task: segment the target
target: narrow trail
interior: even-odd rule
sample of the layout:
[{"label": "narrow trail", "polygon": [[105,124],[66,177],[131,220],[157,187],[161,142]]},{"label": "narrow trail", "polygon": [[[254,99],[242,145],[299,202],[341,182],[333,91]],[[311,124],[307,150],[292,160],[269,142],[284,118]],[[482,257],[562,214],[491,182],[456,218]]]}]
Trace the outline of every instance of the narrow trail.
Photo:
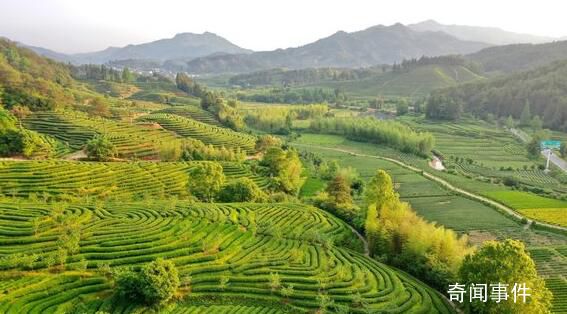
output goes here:
[{"label": "narrow trail", "polygon": [[[419,168],[410,165],[395,159],[381,156],[356,153],[348,150],[315,145],[310,145],[294,143],[292,145],[303,147],[309,147],[346,153],[355,156],[373,158],[391,162],[413,171],[432,181],[436,182],[448,189],[464,196],[468,198],[476,200],[489,205],[503,211],[508,214],[518,219],[527,219],[527,226],[531,226],[534,221],[531,219],[520,214],[513,209],[491,199],[462,189],[455,186],[441,178],[434,175]],[[537,220],[537,224],[559,231],[563,233],[567,232],[567,228],[561,226],[545,223]]]},{"label": "narrow trail", "polygon": [[346,225],[351,229],[353,233],[355,233],[358,238],[363,242],[364,248],[364,254],[366,257],[370,257],[370,255],[369,246],[367,241],[363,235],[359,233],[356,229],[347,223],[345,222]]}]

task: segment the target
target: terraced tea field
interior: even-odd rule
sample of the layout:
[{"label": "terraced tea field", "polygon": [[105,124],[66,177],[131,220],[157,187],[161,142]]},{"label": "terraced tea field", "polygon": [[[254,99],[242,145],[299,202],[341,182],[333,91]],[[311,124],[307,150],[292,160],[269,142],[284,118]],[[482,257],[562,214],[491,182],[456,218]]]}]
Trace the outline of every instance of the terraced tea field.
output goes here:
[{"label": "terraced tea field", "polygon": [[84,114],[78,112],[70,113],[44,112],[36,112],[25,120],[25,126],[30,129],[41,133],[49,135],[67,144],[71,149],[76,150],[82,149],[86,142],[98,134],[106,134],[110,140],[116,147],[120,156],[124,157],[153,158],[157,156],[159,145],[163,143],[170,143],[178,141],[175,135],[164,130],[139,126],[139,125],[99,118],[91,118]]},{"label": "terraced tea field", "polygon": [[217,147],[238,148],[242,149],[250,153],[254,151],[255,139],[253,136],[233,131],[229,129],[203,123],[195,120],[172,114],[157,113],[141,117],[138,121],[146,121],[158,123],[161,127],[174,132],[183,137],[187,137],[197,139],[203,142]]},{"label": "terraced tea field", "polygon": [[[454,312],[436,292],[407,275],[370,259],[358,252],[362,244],[343,222],[316,208],[294,204],[198,204],[182,201],[137,203],[108,203],[93,205],[72,204],[55,211],[55,206],[32,203],[0,203],[0,239],[1,275],[0,313],[42,313],[65,312],[79,305],[84,312],[138,313],[148,309],[134,304],[126,304],[112,297],[112,282],[105,275],[104,267],[139,266],[160,257],[173,261],[179,270],[181,283],[180,293],[186,300],[170,309],[174,313],[210,313],[244,311],[252,313],[310,312],[326,304],[330,310],[357,313],[375,312],[448,313]],[[61,225],[68,219],[78,222],[80,238],[78,251],[59,259],[57,241],[63,232]],[[273,284],[273,277],[279,277],[279,284]]]},{"label": "terraced tea field", "polygon": [[217,120],[213,114],[205,110],[204,110],[197,106],[175,106],[168,108],[155,112],[156,113],[164,113],[177,115],[193,119],[200,122],[221,127],[223,125]]},{"label": "terraced tea field", "polygon": [[[188,170],[198,162],[157,163],[153,162],[113,163],[78,162],[68,161],[6,161],[0,163],[0,193],[7,196],[47,199],[52,198],[61,199],[84,198],[92,197],[99,198],[132,199],[160,198],[172,196],[181,197],[187,196]],[[263,188],[267,187],[269,181],[264,177],[254,175],[246,165],[229,162],[222,162],[223,170],[228,180],[244,177],[250,178]]]}]

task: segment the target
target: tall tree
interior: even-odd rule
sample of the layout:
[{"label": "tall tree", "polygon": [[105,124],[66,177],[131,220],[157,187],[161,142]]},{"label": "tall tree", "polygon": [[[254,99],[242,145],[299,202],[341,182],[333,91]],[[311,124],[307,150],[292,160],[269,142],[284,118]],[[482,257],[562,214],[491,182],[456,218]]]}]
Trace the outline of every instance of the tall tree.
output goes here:
[{"label": "tall tree", "polygon": [[368,205],[375,204],[378,209],[386,202],[398,200],[399,196],[394,190],[394,187],[390,175],[386,171],[379,169],[375,176],[371,178],[370,182],[367,185],[365,192],[365,200]]},{"label": "tall tree", "polygon": [[203,201],[212,202],[220,191],[225,181],[225,176],[223,172],[223,167],[217,162],[207,161],[209,162],[201,162],[189,170],[189,177],[188,188],[190,193]]},{"label": "tall tree", "polygon": [[352,199],[350,183],[348,181],[345,177],[341,175],[336,175],[333,179],[328,185],[326,189],[327,193],[333,198],[335,204],[340,205],[352,205],[353,200]]},{"label": "tall tree", "polygon": [[520,116],[520,126],[529,126],[532,118],[531,113],[529,100],[526,100],[525,104]]},{"label": "tall tree", "polygon": [[266,152],[261,162],[262,165],[268,167],[271,177],[272,175],[273,185],[279,190],[291,194],[296,194],[303,184],[305,179],[302,175],[303,167],[298,155],[295,151],[290,150],[286,151],[278,147],[271,147]]},{"label": "tall tree", "polygon": [[[552,295],[546,287],[543,279],[538,276],[534,263],[522,242],[508,239],[502,242],[486,241],[479,251],[466,257],[460,270],[461,283],[468,285],[484,283],[491,284],[500,283],[508,285],[508,289],[514,289],[514,284],[524,284],[530,290],[526,291],[530,295],[524,303],[522,298],[514,302],[512,297],[500,302],[482,302],[478,300],[471,303],[467,302],[468,309],[476,313],[549,313]],[[507,290],[510,294],[514,292]]]}]

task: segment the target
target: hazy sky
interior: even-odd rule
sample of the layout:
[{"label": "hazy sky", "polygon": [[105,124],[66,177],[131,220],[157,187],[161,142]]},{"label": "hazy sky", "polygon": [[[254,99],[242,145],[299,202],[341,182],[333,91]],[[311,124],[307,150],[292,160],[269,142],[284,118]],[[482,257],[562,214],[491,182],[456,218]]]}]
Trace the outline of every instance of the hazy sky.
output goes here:
[{"label": "hazy sky", "polygon": [[0,35],[14,40],[63,52],[82,52],[100,50],[110,46],[122,46],[132,43],[140,43],[170,37],[181,32],[214,32],[242,47],[257,50],[268,50],[302,45],[331,34],[339,30],[355,31],[379,24],[389,25],[398,22],[406,24],[432,19],[445,24],[455,24],[499,27],[511,31],[558,37],[567,35],[566,1],[559,0],[517,1],[505,0],[373,0],[326,1],[322,0],[287,0],[283,1],[251,0],[77,0],[0,0]]}]

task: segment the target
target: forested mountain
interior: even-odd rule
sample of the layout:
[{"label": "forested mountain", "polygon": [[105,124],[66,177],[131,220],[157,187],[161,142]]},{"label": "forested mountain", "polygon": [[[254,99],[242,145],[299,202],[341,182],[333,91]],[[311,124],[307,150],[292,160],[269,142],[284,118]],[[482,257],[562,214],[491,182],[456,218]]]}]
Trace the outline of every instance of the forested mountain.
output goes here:
[{"label": "forested mountain", "polygon": [[567,41],[558,41],[556,42],[541,44],[518,44],[494,47],[490,47],[469,55],[465,56],[472,61],[481,64],[486,72],[493,72],[494,74],[503,73],[508,73],[530,69],[550,63],[558,60],[567,59]]},{"label": "forested mountain", "polygon": [[567,60],[560,61],[532,70],[487,80],[470,83],[455,87],[437,91],[432,94],[429,103],[433,106],[446,107],[447,104],[460,104],[464,110],[482,116],[490,113],[500,117],[511,116],[518,119],[522,116],[522,112],[527,112],[527,116],[522,119],[531,119],[537,115],[542,120],[545,127],[567,131]]},{"label": "forested mountain", "polygon": [[[215,34],[208,32],[202,34],[188,33],[180,33],[169,39],[163,39],[147,43],[122,47],[110,47],[104,50],[96,52],[67,55],[61,54],[56,55],[56,60],[66,61],[78,64],[102,64],[110,61],[125,60],[145,60],[162,61],[181,58],[186,60],[209,55],[216,53],[228,53],[235,54],[252,52],[239,47],[225,39]],[[34,47],[29,47],[38,53],[50,57],[54,57],[53,53],[46,49]]]},{"label": "forested mountain", "polygon": [[392,64],[396,62],[400,62],[404,59],[418,58],[422,56],[435,56],[451,54],[464,54],[473,52],[490,46],[484,43],[460,40],[454,37],[441,32],[417,32],[401,24],[396,24],[391,26],[375,26],[361,31],[350,33],[341,31],[312,43],[297,48],[279,49],[274,51],[258,52],[246,55],[220,55],[189,60],[183,67],[175,69],[197,74],[202,73],[223,73],[250,72],[281,67],[293,69],[328,67],[347,67],[351,68],[372,66],[379,64]]},{"label": "forested mountain", "polygon": [[0,100],[6,107],[10,108],[15,105],[23,105],[27,106],[31,109],[50,109],[72,103],[74,95],[68,91],[74,84],[68,67],[64,65],[46,58],[42,58],[30,50],[19,47],[13,42],[4,39],[0,39]]},{"label": "forested mountain", "polygon": [[441,24],[433,20],[429,20],[418,23],[409,25],[407,26],[416,31],[439,31],[444,32],[457,38],[462,40],[483,42],[495,45],[502,45],[522,43],[541,43],[550,42],[557,39],[556,38],[509,32],[498,28],[492,27],[465,26],[463,25],[447,25]]}]

